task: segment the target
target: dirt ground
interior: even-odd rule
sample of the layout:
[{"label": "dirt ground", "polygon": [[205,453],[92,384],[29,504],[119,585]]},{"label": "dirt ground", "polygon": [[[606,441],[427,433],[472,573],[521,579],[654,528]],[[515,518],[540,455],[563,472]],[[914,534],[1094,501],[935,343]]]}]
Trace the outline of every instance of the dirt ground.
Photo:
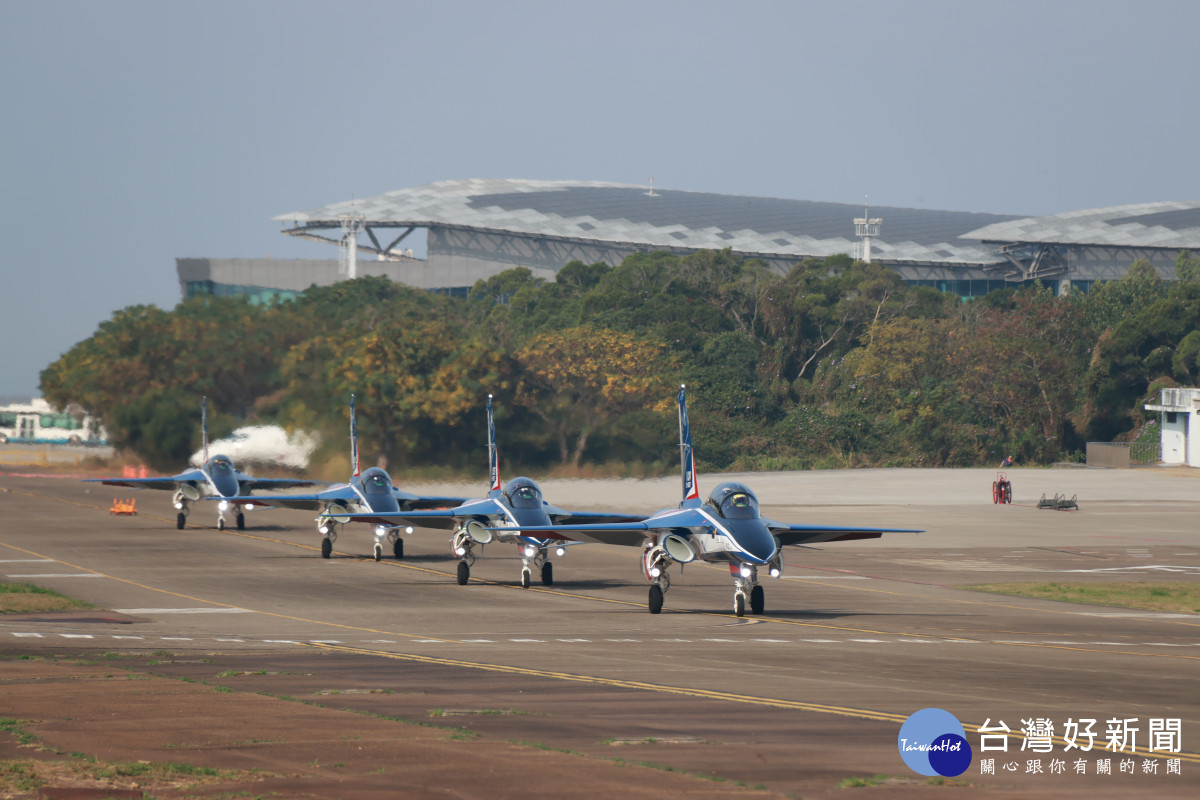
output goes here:
[{"label": "dirt ground", "polygon": [[[639,739],[596,741],[580,750],[560,746],[582,717],[601,717],[614,706],[636,704],[637,697],[580,691],[574,687],[494,684],[461,688],[462,676],[432,666],[425,674],[389,675],[390,667],[352,665],[325,654],[63,652],[59,651],[0,659],[0,798],[90,800],[101,798],[406,798],[731,798],[750,797],[914,799],[1086,797],[1088,786],[976,785],[964,780],[937,785],[913,775],[874,776],[862,771],[855,743],[866,738],[855,722],[822,721],[821,729],[782,748],[746,732],[769,730],[762,717],[729,719],[720,741]],[[646,715],[678,718],[715,712],[683,699],[641,709]],[[453,703],[430,714],[432,703]]]},{"label": "dirt ground", "polygon": [[[108,658],[94,654],[74,654],[5,661],[0,676],[0,709],[24,734],[0,735],[1,785],[4,798],[201,798],[245,796],[271,798],[456,798],[520,796],[531,798],[639,796],[643,798],[773,796],[762,792],[651,768],[589,758],[545,746],[478,737],[453,727],[406,722],[318,705],[312,698],[289,699],[158,676],[155,662],[204,661],[193,657]],[[100,765],[177,764],[226,772],[215,777],[187,771],[147,781],[147,775],[93,777],[113,770],[95,769],[90,777],[74,767],[96,758]],[[12,767],[36,761],[21,771],[45,775],[49,785],[23,787]]]}]

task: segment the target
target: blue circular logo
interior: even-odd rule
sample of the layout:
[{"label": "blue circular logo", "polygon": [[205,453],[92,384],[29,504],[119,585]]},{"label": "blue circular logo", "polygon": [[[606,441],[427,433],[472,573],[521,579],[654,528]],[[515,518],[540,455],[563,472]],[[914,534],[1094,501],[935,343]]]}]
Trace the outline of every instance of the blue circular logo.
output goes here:
[{"label": "blue circular logo", "polygon": [[936,708],[927,708],[910,715],[901,728],[898,737],[898,746],[900,754],[907,766],[916,773],[927,776],[955,777],[966,771],[971,764],[972,750],[965,737],[965,730],[959,721],[949,712]]}]

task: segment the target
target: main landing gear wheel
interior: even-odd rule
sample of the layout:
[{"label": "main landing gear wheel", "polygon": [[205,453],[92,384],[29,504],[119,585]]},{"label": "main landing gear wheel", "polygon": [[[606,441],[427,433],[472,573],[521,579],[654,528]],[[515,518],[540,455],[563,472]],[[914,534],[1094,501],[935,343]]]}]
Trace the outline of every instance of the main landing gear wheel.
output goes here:
[{"label": "main landing gear wheel", "polygon": [[470,575],[470,566],[464,561],[459,561],[457,568],[457,581],[459,585],[465,585],[468,583]]},{"label": "main landing gear wheel", "polygon": [[553,567],[551,562],[545,562],[541,568],[541,580],[544,586],[552,586],[554,581],[553,574]]},{"label": "main landing gear wheel", "polygon": [[740,591],[735,594],[734,605],[735,615],[738,617],[743,617],[745,613],[746,598],[744,594]]},{"label": "main landing gear wheel", "polygon": [[374,547],[374,559],[376,562],[381,561],[382,557],[382,544],[376,543]]},{"label": "main landing gear wheel", "polygon": [[393,550],[395,559],[400,560],[404,559],[404,545],[402,540],[398,539],[393,544]]},{"label": "main landing gear wheel", "polygon": [[531,573],[529,569],[522,569],[521,578],[521,582],[522,588],[529,588],[531,584]]},{"label": "main landing gear wheel", "polygon": [[217,522],[217,528],[221,531],[225,530],[225,521],[223,518],[219,518]]},{"label": "main landing gear wheel", "polygon": [[238,513],[236,517],[236,528],[240,531],[245,529],[245,518],[243,513]]},{"label": "main landing gear wheel", "polygon": [[177,514],[176,523],[176,527],[178,530],[182,530],[185,528],[187,516],[181,512]]},{"label": "main landing gear wheel", "polygon": [[328,559],[331,557],[332,549],[332,543],[330,539],[324,538],[321,543],[321,554],[322,558]]},{"label": "main landing gear wheel", "polygon": [[661,587],[657,585],[651,585],[649,591],[648,609],[651,614],[659,614],[663,607],[664,599],[664,595]]},{"label": "main landing gear wheel", "polygon": [[750,605],[752,613],[758,615],[763,614],[765,607],[765,591],[761,585],[757,585],[752,588],[750,596]]}]

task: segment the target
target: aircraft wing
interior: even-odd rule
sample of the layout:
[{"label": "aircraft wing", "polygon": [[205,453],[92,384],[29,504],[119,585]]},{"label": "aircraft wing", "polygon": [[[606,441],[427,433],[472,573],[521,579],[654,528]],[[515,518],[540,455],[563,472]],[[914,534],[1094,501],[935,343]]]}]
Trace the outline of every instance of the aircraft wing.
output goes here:
[{"label": "aircraft wing", "polygon": [[99,482],[105,485],[121,486],[135,488],[147,488],[165,490],[172,490],[181,484],[193,482],[203,484],[208,484],[209,480],[207,475],[200,468],[192,468],[176,475],[170,476],[139,478],[115,478],[85,479],[85,482]]},{"label": "aircraft wing", "polygon": [[838,541],[880,538],[883,533],[921,533],[923,530],[859,527],[849,527],[814,525],[791,525],[764,519],[769,528],[782,545],[799,545]]},{"label": "aircraft wing", "polygon": [[443,510],[458,507],[470,498],[453,497],[414,496],[398,490],[395,493],[398,502],[402,505],[407,505],[414,510],[439,509]]},{"label": "aircraft wing", "polygon": [[577,541],[624,546],[641,546],[647,538],[673,531],[689,532],[698,528],[712,529],[712,523],[695,509],[678,509],[659,513],[642,521],[618,522],[604,522],[592,524],[558,524],[546,526],[519,528],[505,527],[490,528],[494,531],[520,531],[528,536],[543,532],[557,533]]},{"label": "aircraft wing", "polygon": [[245,491],[252,491],[258,489],[282,489],[315,485],[319,482],[309,480],[287,479],[261,478],[248,478],[239,482]]},{"label": "aircraft wing", "polygon": [[[177,477],[132,478],[115,478],[85,479],[84,482],[97,482],[107,485],[137,488],[145,488],[167,490],[173,490],[181,481]],[[207,481],[202,474],[198,474],[196,481]],[[186,478],[181,482],[187,482]]]},{"label": "aircraft wing", "polygon": [[358,497],[351,486],[344,485],[313,494],[273,495],[255,495],[252,499],[254,504],[259,504],[305,510],[319,510],[326,504],[340,500],[351,502],[358,501]]},{"label": "aircraft wing", "polygon": [[502,515],[496,502],[490,499],[478,499],[449,509],[388,512],[368,512],[346,515],[352,521],[393,526],[406,525],[451,530],[455,528],[460,520],[473,517],[493,517]]},{"label": "aircraft wing", "polygon": [[646,515],[626,514],[620,514],[590,511],[570,511],[559,509],[555,507],[548,507],[546,512],[554,524],[594,524],[617,523],[641,521],[647,519]]}]

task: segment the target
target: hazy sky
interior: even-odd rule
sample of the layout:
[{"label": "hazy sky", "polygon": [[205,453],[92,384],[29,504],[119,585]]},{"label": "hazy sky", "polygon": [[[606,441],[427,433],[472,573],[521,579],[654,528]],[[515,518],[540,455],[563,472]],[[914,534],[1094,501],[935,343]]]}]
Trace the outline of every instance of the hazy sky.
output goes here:
[{"label": "hazy sky", "polygon": [[570,179],[644,183],[651,174],[660,188],[806,199],[917,207],[1036,215],[1146,201],[1200,199],[1199,3],[1158,1],[753,2],[658,1],[548,2],[71,2],[0,0],[0,272],[4,277],[0,396],[34,395],[39,371],[122,307],[146,302],[170,308],[181,298],[173,260],[178,257],[336,257],[336,248],[285,238],[273,216],[448,178]]}]

